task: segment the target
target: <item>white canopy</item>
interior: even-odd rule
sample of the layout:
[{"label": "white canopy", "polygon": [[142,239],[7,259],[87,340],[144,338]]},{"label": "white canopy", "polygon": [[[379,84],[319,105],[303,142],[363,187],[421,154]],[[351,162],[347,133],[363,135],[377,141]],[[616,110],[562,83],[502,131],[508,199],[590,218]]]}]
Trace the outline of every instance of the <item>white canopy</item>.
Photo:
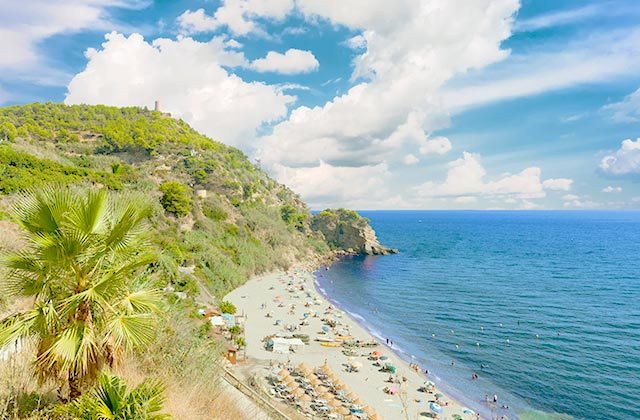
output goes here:
[{"label": "white canopy", "polygon": [[277,353],[288,354],[292,350],[295,352],[301,352],[304,348],[304,344],[301,339],[295,338],[289,338],[275,337],[270,340],[272,345],[272,352]]}]

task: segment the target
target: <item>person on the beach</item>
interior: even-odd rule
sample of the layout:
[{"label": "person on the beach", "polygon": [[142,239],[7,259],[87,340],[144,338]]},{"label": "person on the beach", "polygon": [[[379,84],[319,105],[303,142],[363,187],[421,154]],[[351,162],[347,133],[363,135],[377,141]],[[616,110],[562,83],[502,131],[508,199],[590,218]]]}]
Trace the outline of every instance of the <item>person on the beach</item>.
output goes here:
[{"label": "person on the beach", "polygon": [[488,403],[489,403],[489,398],[488,394],[485,394],[485,402]]},{"label": "person on the beach", "polygon": [[495,393],[493,396],[493,402],[496,403],[497,403],[498,399],[497,395]]}]

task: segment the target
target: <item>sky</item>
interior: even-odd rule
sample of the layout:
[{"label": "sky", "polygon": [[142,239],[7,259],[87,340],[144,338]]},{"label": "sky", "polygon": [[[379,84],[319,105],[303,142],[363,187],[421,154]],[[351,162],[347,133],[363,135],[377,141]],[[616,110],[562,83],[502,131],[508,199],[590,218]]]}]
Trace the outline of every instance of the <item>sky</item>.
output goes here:
[{"label": "sky", "polygon": [[162,109],[214,139],[241,149],[273,177],[293,189],[314,209],[338,206],[365,209],[640,209],[640,5],[636,0],[223,0],[2,0],[0,8],[0,106],[44,101],[150,107],[159,99]]}]

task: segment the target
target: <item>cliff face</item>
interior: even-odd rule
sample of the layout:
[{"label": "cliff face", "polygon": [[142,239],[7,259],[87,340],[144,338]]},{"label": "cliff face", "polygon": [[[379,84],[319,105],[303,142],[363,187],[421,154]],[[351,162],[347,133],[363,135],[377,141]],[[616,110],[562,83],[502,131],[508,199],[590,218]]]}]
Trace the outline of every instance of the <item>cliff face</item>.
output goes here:
[{"label": "cliff face", "polygon": [[385,247],[379,242],[373,229],[369,224],[367,219],[362,217],[352,210],[338,209],[327,209],[314,216],[311,223],[311,229],[322,234],[327,242],[335,249],[343,251],[351,254],[384,255],[397,253],[397,250]]}]

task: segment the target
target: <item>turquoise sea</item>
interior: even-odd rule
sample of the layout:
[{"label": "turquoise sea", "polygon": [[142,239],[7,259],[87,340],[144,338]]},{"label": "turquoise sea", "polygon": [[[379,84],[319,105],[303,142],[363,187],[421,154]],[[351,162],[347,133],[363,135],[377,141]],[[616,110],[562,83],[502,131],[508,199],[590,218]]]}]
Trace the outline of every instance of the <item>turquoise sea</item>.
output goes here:
[{"label": "turquoise sea", "polygon": [[[390,256],[346,258],[317,273],[317,284],[325,294],[380,338],[393,340],[393,348],[406,358],[417,362],[430,371],[430,377],[464,403],[489,417],[531,418],[640,419],[640,212],[557,212],[363,211],[363,215],[369,218],[382,243],[400,250],[399,254]],[[498,394],[498,409],[492,410],[484,401],[486,395]],[[479,374],[479,379],[471,380],[472,372]]]}]

